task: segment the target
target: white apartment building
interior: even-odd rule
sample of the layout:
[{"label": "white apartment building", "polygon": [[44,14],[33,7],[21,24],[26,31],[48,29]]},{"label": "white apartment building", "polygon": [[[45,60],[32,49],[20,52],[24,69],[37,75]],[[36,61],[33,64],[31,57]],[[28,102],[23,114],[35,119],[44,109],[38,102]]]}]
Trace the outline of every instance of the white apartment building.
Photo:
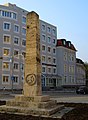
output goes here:
[{"label": "white apartment building", "polygon": [[57,35],[57,29],[56,27],[41,20],[40,23],[40,32],[41,48],[41,52],[42,68],[42,84],[43,88],[47,89],[54,88],[58,88],[59,84],[58,85],[58,80],[62,78],[57,74],[57,60],[56,55],[57,55],[56,51]]},{"label": "white apartment building", "polygon": [[[14,4],[13,4],[8,3],[4,5],[0,5],[0,57],[3,57],[3,59],[0,59],[0,89],[3,89],[4,87],[7,89],[22,89],[22,87],[24,79],[24,65],[25,61],[24,56],[25,58],[26,37],[26,14],[29,12],[25,10],[19,7],[18,7]],[[56,51],[57,33],[57,27],[41,20],[40,21],[40,35],[41,47],[42,73],[42,82],[43,88],[49,87],[47,88],[59,86],[58,85],[58,80],[59,76],[57,74],[57,70],[56,66],[57,62],[56,55]]]}]

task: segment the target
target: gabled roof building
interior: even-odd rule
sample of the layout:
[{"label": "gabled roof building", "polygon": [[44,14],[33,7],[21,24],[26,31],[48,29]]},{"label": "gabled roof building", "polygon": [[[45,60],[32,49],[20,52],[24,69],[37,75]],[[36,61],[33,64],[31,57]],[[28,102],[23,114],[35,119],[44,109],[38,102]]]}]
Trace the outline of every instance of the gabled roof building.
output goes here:
[{"label": "gabled roof building", "polygon": [[56,47],[57,49],[57,72],[60,76],[61,74],[62,80],[60,82],[61,86],[67,87],[72,86],[72,87],[76,85],[76,51],[77,51],[73,44],[72,45],[71,41],[66,41],[66,39],[59,39],[58,38]]}]

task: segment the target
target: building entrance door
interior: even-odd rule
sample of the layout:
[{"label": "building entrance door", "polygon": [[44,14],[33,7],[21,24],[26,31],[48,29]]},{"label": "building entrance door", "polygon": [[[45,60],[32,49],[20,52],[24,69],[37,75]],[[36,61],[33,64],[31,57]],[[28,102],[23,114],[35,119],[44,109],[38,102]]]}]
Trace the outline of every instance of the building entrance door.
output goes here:
[{"label": "building entrance door", "polygon": [[56,87],[56,80],[57,79],[53,78],[53,86]]}]

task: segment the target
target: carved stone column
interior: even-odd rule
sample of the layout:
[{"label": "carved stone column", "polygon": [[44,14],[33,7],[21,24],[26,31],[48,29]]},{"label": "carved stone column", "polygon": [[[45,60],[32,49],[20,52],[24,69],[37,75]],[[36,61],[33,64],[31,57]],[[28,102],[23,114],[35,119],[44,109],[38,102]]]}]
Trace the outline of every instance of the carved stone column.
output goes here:
[{"label": "carved stone column", "polygon": [[24,91],[24,96],[37,96],[41,95],[41,64],[40,49],[40,37],[39,16],[37,13],[33,12],[29,13],[28,12],[27,16],[26,31],[27,29],[26,36],[26,53],[25,68],[25,76],[24,89],[23,87]]}]

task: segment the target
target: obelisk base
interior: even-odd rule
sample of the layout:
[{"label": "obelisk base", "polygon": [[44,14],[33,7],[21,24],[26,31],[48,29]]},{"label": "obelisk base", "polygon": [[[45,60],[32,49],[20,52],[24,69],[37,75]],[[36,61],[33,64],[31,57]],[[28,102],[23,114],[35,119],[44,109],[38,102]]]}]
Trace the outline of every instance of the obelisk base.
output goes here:
[{"label": "obelisk base", "polygon": [[65,106],[61,105],[57,105],[57,104],[56,100],[50,100],[50,97],[48,96],[43,96],[27,97],[23,96],[25,95],[21,95],[19,96],[15,96],[15,99],[7,101],[6,104],[7,105],[0,106],[0,112],[15,113],[13,114],[17,113],[20,114],[20,113],[24,114],[33,115],[44,115],[49,116],[54,113],[60,110]]}]

